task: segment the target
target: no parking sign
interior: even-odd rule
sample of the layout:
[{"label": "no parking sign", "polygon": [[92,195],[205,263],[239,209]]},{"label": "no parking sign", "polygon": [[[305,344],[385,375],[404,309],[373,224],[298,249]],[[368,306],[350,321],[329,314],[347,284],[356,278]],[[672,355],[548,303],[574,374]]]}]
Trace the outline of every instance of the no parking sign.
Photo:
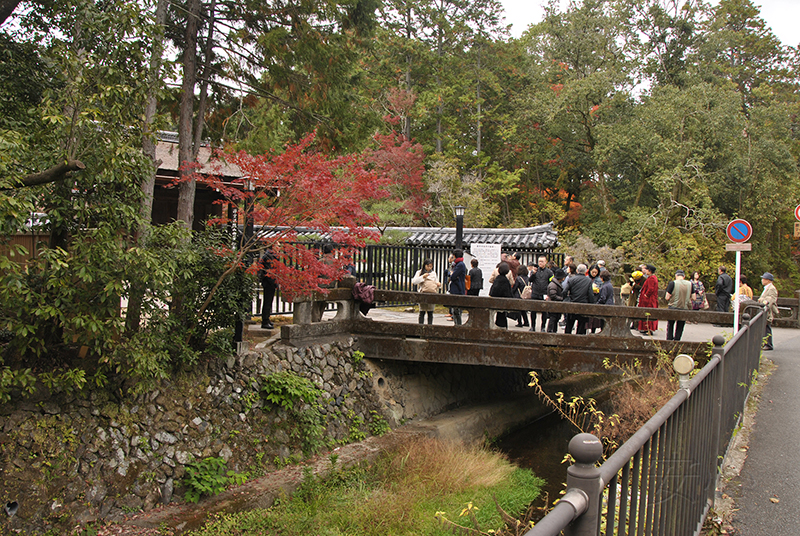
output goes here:
[{"label": "no parking sign", "polygon": [[735,219],[728,224],[726,231],[727,236],[732,242],[739,243],[747,242],[752,236],[753,230],[751,225],[746,220],[740,219]]}]

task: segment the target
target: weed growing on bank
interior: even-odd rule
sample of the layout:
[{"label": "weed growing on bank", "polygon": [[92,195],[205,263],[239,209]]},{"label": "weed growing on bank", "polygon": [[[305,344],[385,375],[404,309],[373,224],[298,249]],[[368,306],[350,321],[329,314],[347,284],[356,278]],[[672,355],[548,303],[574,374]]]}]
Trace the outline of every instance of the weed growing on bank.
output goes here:
[{"label": "weed growing on bank", "polygon": [[645,363],[638,359],[631,362],[623,362],[606,359],[602,363],[605,369],[616,374],[620,374],[623,381],[610,390],[614,393],[611,397],[613,413],[608,415],[599,409],[594,399],[577,396],[567,398],[560,392],[551,397],[543,390],[537,371],[530,371],[531,380],[528,385],[534,389],[539,399],[576,427],[576,431],[594,434],[603,441],[604,449],[604,456],[608,457],[647,422],[650,418],[673,397],[679,385],[672,368],[672,356],[665,350],[659,346],[653,359]]},{"label": "weed growing on bank", "polygon": [[[445,518],[465,527],[473,527],[472,515],[483,532],[501,529],[504,523],[494,501],[505,511],[513,515],[522,515],[539,494],[543,482],[529,470],[517,468],[501,455],[481,448],[447,444],[431,439],[411,440],[371,465],[333,471],[330,476],[322,479],[307,473],[300,488],[293,497],[280,500],[270,509],[220,515],[203,529],[191,533],[192,536],[230,536],[248,534],[279,534],[283,536],[330,535],[366,536],[439,535],[452,534],[452,528],[442,528],[435,517]],[[459,516],[469,504],[470,516]]]}]

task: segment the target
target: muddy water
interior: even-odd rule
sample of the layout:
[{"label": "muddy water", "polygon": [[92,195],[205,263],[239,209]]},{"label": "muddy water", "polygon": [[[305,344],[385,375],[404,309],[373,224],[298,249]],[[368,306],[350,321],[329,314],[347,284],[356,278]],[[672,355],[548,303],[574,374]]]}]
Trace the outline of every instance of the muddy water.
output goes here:
[{"label": "muddy water", "polygon": [[546,484],[542,491],[548,493],[550,502],[559,497],[559,493],[564,488],[566,481],[566,470],[568,465],[560,463],[568,451],[569,441],[578,433],[572,424],[562,420],[554,413],[544,417],[502,438],[496,445],[498,449],[506,454],[512,462],[523,468],[529,468],[538,476],[546,480]]},{"label": "muddy water", "polygon": [[[548,493],[550,502],[560,497],[560,492],[565,489],[568,463],[562,461],[567,453],[570,440],[581,431],[569,422],[560,418],[557,413],[551,413],[526,426],[501,438],[496,444],[497,448],[508,456],[511,461],[521,467],[530,469],[538,476],[547,481],[543,491]],[[607,414],[613,413],[610,397],[612,391],[606,390],[591,396],[598,402],[599,408]]]}]

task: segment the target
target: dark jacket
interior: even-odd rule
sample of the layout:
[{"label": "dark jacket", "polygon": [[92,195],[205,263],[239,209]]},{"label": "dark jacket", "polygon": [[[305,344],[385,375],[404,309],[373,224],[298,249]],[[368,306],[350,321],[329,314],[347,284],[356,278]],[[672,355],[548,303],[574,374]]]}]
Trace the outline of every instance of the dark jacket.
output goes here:
[{"label": "dark jacket", "polygon": [[715,287],[715,294],[725,296],[731,296],[734,290],[734,286],[732,278],[728,274],[723,272],[723,273],[719,275]]},{"label": "dark jacket", "polygon": [[271,249],[266,249],[258,262],[260,266],[257,275],[257,276],[263,286],[276,284],[274,278],[268,275],[267,271],[272,268],[273,263],[276,259],[276,256]]},{"label": "dark jacket", "polygon": [[547,287],[547,296],[550,301],[559,302],[563,301],[563,291],[561,283],[557,281],[554,277],[549,283]]},{"label": "dark jacket", "polygon": [[467,273],[466,267],[463,260],[457,260],[449,274],[449,283],[450,281],[449,290],[450,294],[461,295],[466,295],[465,281],[465,277]]},{"label": "dark jacket", "polygon": [[489,296],[494,297],[503,297],[510,298],[513,296],[511,283],[505,275],[496,277],[491,287],[489,292]]},{"label": "dark jacket", "polygon": [[478,268],[473,268],[469,271],[469,275],[471,279],[470,286],[470,290],[480,290],[483,288],[483,284],[482,271]]},{"label": "dark jacket", "polygon": [[613,305],[615,304],[614,295],[614,291],[612,283],[609,281],[605,281],[601,287],[597,299],[597,304]]},{"label": "dark jacket", "polygon": [[595,303],[595,296],[592,287],[592,281],[588,276],[577,274],[570,277],[568,287],[566,292],[568,301],[575,303]]},{"label": "dark jacket", "polygon": [[512,287],[512,296],[515,298],[521,298],[522,291],[527,284],[522,276],[517,276],[514,284]]},{"label": "dark jacket", "polygon": [[548,293],[549,283],[553,276],[553,272],[547,268],[540,269],[535,273],[531,279],[532,293],[531,297],[534,299],[542,299],[544,295]]}]

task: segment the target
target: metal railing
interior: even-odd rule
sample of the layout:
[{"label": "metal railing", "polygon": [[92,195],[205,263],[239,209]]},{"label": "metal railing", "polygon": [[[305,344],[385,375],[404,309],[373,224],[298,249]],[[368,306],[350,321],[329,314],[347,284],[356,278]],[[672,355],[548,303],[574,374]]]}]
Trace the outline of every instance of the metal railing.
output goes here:
[{"label": "metal railing", "polygon": [[766,320],[764,312],[758,312],[752,320],[748,318],[740,331],[726,345],[722,336],[714,336],[711,360],[690,380],[683,380],[678,393],[598,468],[595,464],[602,454],[602,443],[591,434],[579,434],[570,443],[570,451],[576,461],[567,471],[567,493],[543,519],[527,532],[525,536],[554,536],[562,533],[568,536],[623,535],[698,535],[709,509],[713,504],[719,472],[735,429],[741,417],[759,361]]}]

